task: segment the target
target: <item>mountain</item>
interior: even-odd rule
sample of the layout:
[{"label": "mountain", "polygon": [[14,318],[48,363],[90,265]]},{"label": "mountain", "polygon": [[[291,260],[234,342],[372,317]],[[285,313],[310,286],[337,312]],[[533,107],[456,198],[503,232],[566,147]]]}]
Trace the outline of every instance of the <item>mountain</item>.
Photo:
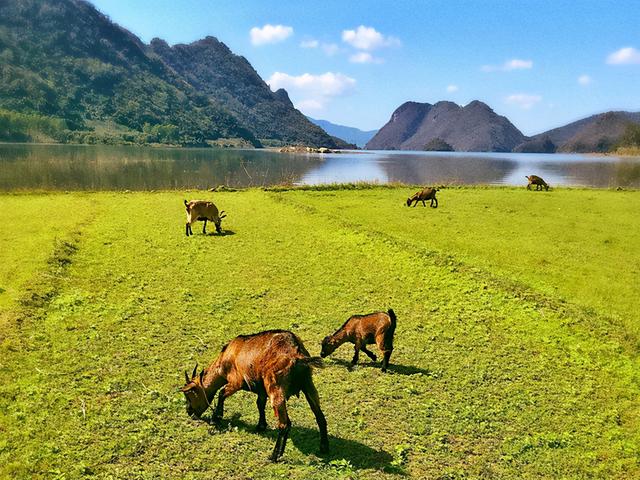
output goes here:
[{"label": "mountain", "polygon": [[298,143],[339,148],[343,143],[310,122],[294,108],[284,90],[273,93],[244,58],[232,54],[225,45],[210,37],[190,45],[170,46],[158,39],[148,46],[129,31],[115,24],[85,0],[0,0],[0,140],[43,138],[30,132],[36,130],[54,140],[87,143],[141,143],[156,142],[189,145],[205,145],[219,139],[237,138],[245,144],[260,145],[259,137],[282,143]]},{"label": "mountain", "polygon": [[311,122],[317,125],[331,135],[341,139],[348,143],[353,144],[361,148],[377,133],[377,130],[365,131],[356,128],[335,124],[326,120],[321,120],[307,117]]},{"label": "mountain", "polygon": [[244,57],[233,54],[227,46],[213,37],[209,36],[204,39],[187,45],[179,44],[171,47],[162,39],[152,39],[149,50],[200,92],[210,96],[229,111],[258,138],[334,148],[345,147],[340,140],[329,136],[325,131],[311,122],[299,111],[295,109],[285,90],[272,91]]},{"label": "mountain", "polygon": [[606,152],[611,150],[619,141],[630,123],[640,124],[640,112],[611,111],[605,113],[597,114],[534,136],[517,146],[513,151],[522,152],[532,152],[551,153],[556,151],[565,152]]},{"label": "mountain", "polygon": [[406,102],[394,111],[388,123],[366,144],[365,148],[372,149],[424,150],[427,146],[431,149],[435,145],[448,145],[456,151],[488,151],[507,152],[525,141],[526,137],[505,117],[497,115],[488,105],[476,100],[463,107],[451,102],[442,101],[432,105],[428,103]]}]

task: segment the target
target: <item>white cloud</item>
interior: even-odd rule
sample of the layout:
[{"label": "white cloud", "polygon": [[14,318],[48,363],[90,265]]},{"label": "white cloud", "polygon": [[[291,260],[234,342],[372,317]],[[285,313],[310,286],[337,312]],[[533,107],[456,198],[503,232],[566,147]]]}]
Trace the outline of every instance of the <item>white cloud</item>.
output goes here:
[{"label": "white cloud", "polygon": [[494,65],[482,65],[481,70],[485,72],[502,71],[509,71],[527,69],[531,69],[533,66],[533,60],[524,60],[515,58],[507,61],[503,64],[498,66]]},{"label": "white cloud", "polygon": [[337,44],[333,43],[323,43],[321,46],[322,49],[327,56],[332,56],[339,52],[339,47]]},{"label": "white cloud", "polygon": [[586,86],[592,83],[593,80],[592,79],[589,75],[584,74],[580,76],[579,76],[577,80],[580,85],[585,86]]},{"label": "white cloud", "polygon": [[607,63],[613,65],[621,65],[636,64],[640,64],[640,51],[632,47],[626,47],[618,50],[610,54],[607,58]]},{"label": "white cloud", "polygon": [[305,40],[300,43],[300,47],[303,48],[316,48],[319,46],[319,42],[316,40]]},{"label": "white cloud", "polygon": [[349,57],[349,61],[352,63],[383,63],[383,59],[375,57],[373,57],[370,53],[366,52],[357,52]]},{"label": "white cloud", "polygon": [[305,112],[316,111],[322,111],[325,106],[325,102],[320,100],[312,99],[306,99],[308,100],[303,100],[296,103],[295,107],[300,110]]},{"label": "white cloud", "polygon": [[523,109],[530,109],[536,104],[542,101],[542,96],[538,95],[530,94],[514,94],[510,95],[505,99],[506,103],[517,106]]},{"label": "white cloud", "polygon": [[376,30],[372,27],[368,27],[361,25],[354,30],[344,30],[342,33],[342,40],[355,48],[361,50],[373,50],[381,47],[398,46],[402,43],[398,38],[391,36],[386,36]]},{"label": "white cloud", "polygon": [[277,43],[282,41],[289,37],[293,34],[293,28],[289,26],[265,24],[262,28],[254,27],[250,30],[250,34],[251,42],[254,46],[258,46],[270,43]]},{"label": "white cloud", "polygon": [[456,85],[451,84],[453,85],[447,85],[446,90],[447,92],[452,93],[457,92],[459,89],[460,88]]},{"label": "white cloud", "polygon": [[266,81],[274,91],[280,88],[285,88],[295,98],[294,102],[298,108],[308,110],[321,110],[332,98],[350,94],[354,90],[357,80],[340,73],[327,72],[323,74],[315,75],[307,73],[298,76],[294,76],[280,72],[276,72]]},{"label": "white cloud", "polygon": [[320,49],[328,56],[333,56],[339,52],[340,48],[337,44],[333,43],[322,43],[317,40],[312,39],[302,41],[299,45],[301,48],[310,49]]}]

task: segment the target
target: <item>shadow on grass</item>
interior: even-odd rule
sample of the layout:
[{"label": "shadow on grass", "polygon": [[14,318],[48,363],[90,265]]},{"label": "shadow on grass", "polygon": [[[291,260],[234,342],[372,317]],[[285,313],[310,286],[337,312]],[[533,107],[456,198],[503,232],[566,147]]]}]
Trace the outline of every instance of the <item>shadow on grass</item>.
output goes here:
[{"label": "shadow on grass", "polygon": [[[329,453],[320,454],[319,449],[320,435],[318,429],[298,426],[293,421],[288,440],[305,455],[313,454],[321,458],[327,464],[334,460],[347,460],[354,469],[366,469],[387,470],[391,468],[392,455],[382,450],[377,450],[356,441],[343,439],[329,434]],[[271,428],[263,432],[256,432],[256,425],[248,423],[241,419],[239,414],[235,414],[224,420],[217,427],[222,434],[230,426],[249,433],[268,437],[275,443],[278,431]],[[270,452],[264,452],[265,459]]]},{"label": "shadow on grass", "polygon": [[206,236],[213,236],[218,237],[231,236],[236,234],[234,231],[230,230],[224,230],[220,233],[218,233],[214,231],[212,232],[207,232]]},{"label": "shadow on grass", "polygon": [[[388,372],[404,375],[409,375],[422,374],[426,376],[432,376],[435,372],[432,370],[419,368],[419,367],[396,364],[390,363],[388,366]],[[357,364],[356,368],[374,368],[381,369],[381,362],[376,362],[370,361],[368,362],[361,362]],[[349,370],[351,369],[351,362],[344,360],[345,359],[333,358],[330,362],[345,367]]]}]

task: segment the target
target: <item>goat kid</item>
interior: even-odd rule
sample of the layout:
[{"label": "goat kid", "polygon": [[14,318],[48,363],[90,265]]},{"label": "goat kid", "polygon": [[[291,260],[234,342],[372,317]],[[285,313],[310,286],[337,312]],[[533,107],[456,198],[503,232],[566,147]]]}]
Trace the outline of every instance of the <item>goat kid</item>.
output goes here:
[{"label": "goat kid", "polygon": [[189,202],[184,200],[187,215],[186,228],[186,236],[193,235],[191,225],[197,221],[204,221],[203,230],[203,234],[206,234],[206,229],[207,221],[210,221],[214,223],[218,234],[222,233],[221,224],[221,220],[226,217],[223,211],[219,213],[217,207],[211,202],[199,200],[193,200]]},{"label": "goat kid", "polygon": [[213,419],[218,421],[223,417],[224,400],[239,390],[247,390],[257,394],[257,405],[259,413],[259,419],[256,430],[261,432],[267,428],[265,409],[267,398],[269,398],[277,420],[279,432],[274,449],[270,457],[275,462],[284,452],[291,425],[287,410],[286,402],[289,397],[303,393],[314,415],[320,431],[320,451],[325,453],[329,450],[326,420],[320,406],[319,396],[312,379],[312,367],[322,366],[322,360],[317,357],[312,358],[298,337],[290,331],[280,330],[271,330],[251,335],[240,335],[223,347],[217,359],[197,375],[197,363],[190,378],[185,370],[186,385],[181,389],[187,399],[187,412],[190,416],[200,418],[210,405],[219,389],[220,391]]},{"label": "goat kid", "polygon": [[358,363],[360,349],[373,361],[377,361],[376,355],[367,349],[367,345],[375,343],[383,354],[382,372],[386,372],[393,349],[393,341],[397,318],[393,310],[389,308],[388,312],[377,312],[364,315],[353,315],[335,333],[323,338],[320,357],[325,357],[333,353],[343,343],[349,342],[355,344],[355,352],[351,364],[351,368]]},{"label": "goat kid", "polygon": [[536,187],[536,191],[538,190],[542,190],[543,187],[547,192],[549,189],[549,185],[540,177],[536,175],[529,175],[531,176],[526,176],[524,177],[528,179],[527,189],[531,191],[531,185],[535,185]]},{"label": "goat kid", "polygon": [[409,207],[415,201],[414,207],[417,206],[418,202],[422,200],[423,206],[427,207],[426,206],[425,200],[430,200],[430,207],[437,208],[438,202],[436,196],[437,188],[427,187],[416,193],[412,196],[408,198],[406,203]]}]

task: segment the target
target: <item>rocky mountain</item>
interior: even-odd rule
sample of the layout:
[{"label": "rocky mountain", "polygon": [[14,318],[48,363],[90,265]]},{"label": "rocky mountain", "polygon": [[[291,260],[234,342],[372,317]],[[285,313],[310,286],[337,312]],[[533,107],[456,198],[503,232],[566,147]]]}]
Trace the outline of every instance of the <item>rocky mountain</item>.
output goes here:
[{"label": "rocky mountain", "polygon": [[148,49],[196,89],[214,99],[229,111],[259,139],[278,140],[283,142],[337,148],[346,146],[340,140],[329,136],[324,130],[311,122],[299,111],[295,109],[285,90],[272,91],[244,57],[233,54],[227,45],[210,36],[187,45],[179,44],[171,47],[162,39],[153,39]]},{"label": "rocky mountain", "polygon": [[388,123],[367,143],[365,149],[424,150],[427,145],[430,150],[435,145],[447,145],[456,151],[488,151],[507,152],[525,141],[526,137],[505,117],[497,115],[489,106],[479,101],[474,101],[463,107],[451,102],[442,101],[432,105],[427,103],[407,102],[394,111]]},{"label": "rocky mountain", "polygon": [[534,136],[516,147],[513,151],[522,152],[552,153],[557,151],[564,152],[608,152],[615,146],[622,136],[630,123],[640,124],[640,112],[611,111],[605,113],[594,115],[548,131]]},{"label": "rocky mountain", "polygon": [[28,139],[30,129],[46,130],[48,137],[56,140],[90,143],[141,143],[156,142],[189,145],[205,145],[218,139],[236,138],[247,144],[260,145],[258,137],[284,143],[299,143],[317,146],[340,147],[342,143],[311,123],[292,105],[284,91],[273,93],[244,58],[235,55],[222,43],[211,37],[192,44],[170,47],[159,39],[147,46],[129,31],[115,24],[85,0],[0,0],[0,120],[9,126],[0,129],[0,139],[11,139],[11,132]]},{"label": "rocky mountain", "polygon": [[310,121],[318,126],[331,135],[341,139],[348,143],[353,144],[362,149],[368,141],[376,134],[378,130],[364,131],[354,127],[350,127],[332,123],[326,120],[315,119],[310,117],[307,117]]}]

